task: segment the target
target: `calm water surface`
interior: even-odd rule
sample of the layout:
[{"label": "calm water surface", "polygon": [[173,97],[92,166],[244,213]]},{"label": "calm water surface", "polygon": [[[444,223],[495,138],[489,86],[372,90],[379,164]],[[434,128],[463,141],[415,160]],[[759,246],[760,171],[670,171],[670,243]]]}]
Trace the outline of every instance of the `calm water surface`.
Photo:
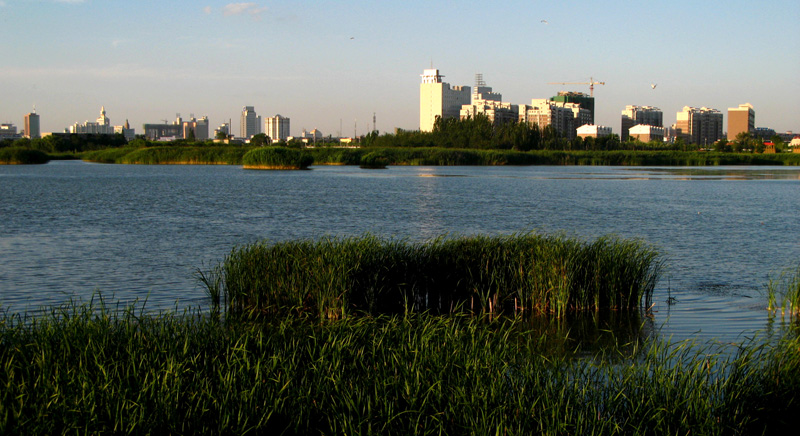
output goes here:
[{"label": "calm water surface", "polygon": [[[419,241],[444,234],[504,234],[533,230],[560,232],[588,239],[608,234],[639,238],[658,246],[669,261],[656,295],[655,322],[663,334],[681,338],[699,336],[731,341],[771,325],[766,314],[764,289],[769,277],[800,262],[800,168],[768,167],[650,168],[594,167],[393,167],[387,170],[363,170],[356,167],[315,167],[310,171],[246,171],[234,166],[127,166],[55,161],[43,166],[0,166],[0,308],[18,312],[64,303],[71,298],[87,300],[98,292],[114,301],[147,300],[147,308],[168,310],[205,306],[204,293],[194,277],[194,270],[216,264],[235,246],[264,239],[275,241],[331,235],[360,235],[364,232]],[[667,305],[669,295],[678,301]]]}]

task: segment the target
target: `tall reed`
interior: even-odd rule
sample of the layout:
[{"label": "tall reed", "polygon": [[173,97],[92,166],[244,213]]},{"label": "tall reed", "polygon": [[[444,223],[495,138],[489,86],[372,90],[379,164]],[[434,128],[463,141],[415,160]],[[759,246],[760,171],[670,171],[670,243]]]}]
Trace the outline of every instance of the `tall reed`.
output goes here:
[{"label": "tall reed", "polygon": [[772,312],[780,311],[783,316],[788,312],[790,317],[794,317],[800,315],[800,264],[795,268],[784,270],[777,278],[770,278],[767,286],[768,310]]},{"label": "tall reed", "polygon": [[0,148],[0,164],[9,164],[13,165],[26,164],[44,164],[49,162],[50,158],[47,154],[41,151],[27,148],[17,147],[6,147],[4,148]]},{"label": "tall reed", "polygon": [[270,146],[252,149],[245,154],[242,159],[244,169],[305,169],[313,163],[313,157],[305,151],[291,148]]},{"label": "tall reed", "polygon": [[464,310],[487,313],[545,313],[563,316],[569,311],[640,308],[649,305],[662,263],[655,249],[640,242],[604,236],[591,243],[567,237],[527,233],[509,236],[469,236],[434,239],[420,244],[397,240],[383,240],[371,235],[345,238],[325,237],[318,240],[289,241],[272,244],[263,242],[236,248],[226,257],[217,271],[228,313],[279,316],[291,313],[323,318],[339,318],[351,313],[402,313],[409,310],[445,313]]},{"label": "tall reed", "polygon": [[188,314],[147,314],[131,307],[121,308],[71,305],[32,319],[6,314],[0,318],[0,434],[322,434],[710,434],[788,434],[798,426],[800,381],[800,342],[794,334],[774,343],[746,342],[738,345],[739,353],[723,354],[707,344],[671,343],[658,340],[637,345],[639,351],[622,359],[588,358],[576,359],[541,348],[547,339],[519,318],[499,321],[463,315],[443,317],[411,314],[388,317],[355,317],[329,322],[305,322],[292,317],[257,323]]}]

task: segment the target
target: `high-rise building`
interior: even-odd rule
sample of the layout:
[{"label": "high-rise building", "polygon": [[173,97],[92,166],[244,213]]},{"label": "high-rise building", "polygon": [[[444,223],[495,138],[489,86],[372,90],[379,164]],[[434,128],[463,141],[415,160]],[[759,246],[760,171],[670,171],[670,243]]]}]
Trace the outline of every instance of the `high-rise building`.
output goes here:
[{"label": "high-rise building", "polygon": [[103,105],[101,107],[100,115],[95,122],[86,121],[85,123],[80,124],[76,122],[74,125],[68,128],[69,133],[78,134],[115,134],[115,127],[110,125],[110,119],[106,116],[106,112]]},{"label": "high-rise building", "polygon": [[663,113],[660,108],[649,106],[645,106],[627,105],[625,109],[621,113],[621,141],[627,141],[631,128],[637,125],[645,125],[657,127],[663,127]]},{"label": "high-rise building", "polygon": [[577,120],[586,120],[588,117],[588,110],[581,108],[577,103],[559,103],[546,99],[532,99],[531,105],[525,105],[519,106],[519,121],[538,125],[540,129],[550,126],[560,135],[568,139],[574,138],[577,134],[576,117],[576,112],[578,113]]},{"label": "high-rise building", "polygon": [[189,121],[182,122],[183,130],[182,134],[184,139],[189,139],[193,134],[195,141],[204,141],[209,139],[209,122],[207,116],[197,119],[192,116]]},{"label": "high-rise building", "polygon": [[114,126],[114,133],[123,135],[127,142],[135,139],[135,129],[131,128],[127,119],[126,118],[125,124],[120,126]]},{"label": "high-rise building", "polygon": [[442,82],[442,75],[440,75],[438,69],[425,69],[421,76],[422,80],[420,86],[420,130],[424,132],[428,132],[432,131],[437,118],[456,118],[460,116],[460,111],[463,105],[470,104],[471,100],[470,89],[468,86],[455,86],[451,87],[448,83]]},{"label": "high-rise building", "polygon": [[29,113],[24,116],[24,123],[25,125],[24,136],[31,139],[40,137],[40,119],[39,115],[35,113],[35,107],[33,112]]},{"label": "high-rise building", "polygon": [[8,123],[0,124],[0,140],[9,139],[13,140],[15,139],[19,139],[20,137],[17,132],[17,128],[14,124]]},{"label": "high-rise building", "polygon": [[462,106],[459,112],[460,119],[474,118],[478,114],[486,115],[491,123],[498,125],[508,122],[516,122],[519,117],[519,109],[518,105],[502,102],[502,94],[493,92],[491,87],[486,86],[482,74],[478,73],[476,77],[470,104],[466,104]]},{"label": "high-rise building", "polygon": [[[587,124],[594,124],[595,102],[593,97],[581,92],[564,91],[560,91],[557,96],[551,97],[550,100],[559,103],[572,103],[579,104],[581,108],[588,110],[590,117]],[[574,128],[580,127],[579,125]]]},{"label": "high-rise building", "polygon": [[677,113],[676,131],[678,138],[683,138],[686,142],[706,146],[710,145],[723,138],[722,129],[723,115],[718,110],[704,107],[698,109],[693,107],[685,106],[682,111]]},{"label": "high-rise building", "polygon": [[737,135],[744,132],[753,132],[755,129],[755,112],[753,107],[750,103],[740,104],[738,108],[728,108],[728,122],[727,139],[730,141],[735,140]]},{"label": "high-rise building", "polygon": [[215,139],[220,139],[220,135],[226,137],[223,139],[228,139],[228,138],[230,134],[230,127],[228,123],[223,123],[216,129],[215,129],[214,133]]},{"label": "high-rise building", "polygon": [[190,133],[194,135],[194,139],[198,141],[203,141],[209,139],[209,122],[207,117],[205,116],[198,120],[192,116],[189,121],[185,121],[178,115],[173,123],[153,124],[144,124],[145,137],[150,140],[170,141],[180,139],[190,139]]},{"label": "high-rise building", "polygon": [[511,103],[491,100],[473,100],[472,104],[462,105],[460,112],[460,119],[474,118],[477,114],[486,115],[490,122],[496,125],[503,124],[509,122],[516,122],[519,117],[519,106]]},{"label": "high-rise building", "polygon": [[265,125],[265,132],[268,137],[275,141],[280,140],[286,140],[291,135],[290,130],[290,118],[281,116],[279,113],[273,117],[266,118]]},{"label": "high-rise building", "polygon": [[240,137],[247,139],[261,132],[261,118],[256,113],[253,106],[246,106],[242,109],[240,128]]},{"label": "high-rise building", "polygon": [[492,91],[492,87],[487,86],[483,79],[483,75],[481,73],[477,73],[475,77],[475,84],[472,95],[471,99],[471,103],[475,105],[477,101],[489,101],[502,102],[502,96],[500,93],[496,93]]}]

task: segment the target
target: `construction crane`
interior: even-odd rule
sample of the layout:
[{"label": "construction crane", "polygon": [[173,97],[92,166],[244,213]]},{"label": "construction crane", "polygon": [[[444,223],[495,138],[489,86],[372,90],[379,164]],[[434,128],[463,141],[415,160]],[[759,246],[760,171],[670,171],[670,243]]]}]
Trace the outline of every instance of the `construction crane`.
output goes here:
[{"label": "construction crane", "polygon": [[594,85],[597,84],[601,85],[605,85],[605,82],[594,81],[590,76],[590,78],[589,82],[551,82],[547,84],[554,85],[570,85],[568,84],[586,85],[586,84],[590,85],[590,96],[594,97],[593,96]]}]

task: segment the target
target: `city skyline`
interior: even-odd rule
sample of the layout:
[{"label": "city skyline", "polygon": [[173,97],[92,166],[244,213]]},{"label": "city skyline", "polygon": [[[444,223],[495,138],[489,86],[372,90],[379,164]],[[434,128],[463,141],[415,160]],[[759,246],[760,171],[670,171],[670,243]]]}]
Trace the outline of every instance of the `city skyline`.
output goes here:
[{"label": "city skyline", "polygon": [[371,131],[374,112],[380,132],[419,129],[419,82],[422,69],[437,68],[449,84],[472,86],[476,72],[509,103],[526,104],[535,98],[549,98],[563,90],[589,93],[588,86],[547,85],[551,82],[605,81],[595,88],[596,108],[595,122],[620,133],[620,113],[627,105],[656,106],[664,112],[664,125],[672,125],[683,106],[708,107],[724,112],[748,101],[756,109],[755,127],[770,127],[779,132],[800,130],[796,73],[800,68],[800,39],[792,27],[800,9],[796,1],[734,2],[719,5],[681,1],[669,3],[579,2],[566,5],[532,1],[489,4],[474,2],[407,2],[387,5],[370,2],[187,2],[60,0],[1,0],[0,5],[0,35],[9,42],[0,71],[3,89],[0,122],[19,124],[34,105],[41,118],[40,132],[58,131],[93,117],[103,105],[119,119],[128,119],[139,134],[143,124],[173,118],[175,113],[207,115],[213,126],[237,118],[246,105],[265,117],[282,114],[292,118],[292,134],[319,128],[327,137]]}]

